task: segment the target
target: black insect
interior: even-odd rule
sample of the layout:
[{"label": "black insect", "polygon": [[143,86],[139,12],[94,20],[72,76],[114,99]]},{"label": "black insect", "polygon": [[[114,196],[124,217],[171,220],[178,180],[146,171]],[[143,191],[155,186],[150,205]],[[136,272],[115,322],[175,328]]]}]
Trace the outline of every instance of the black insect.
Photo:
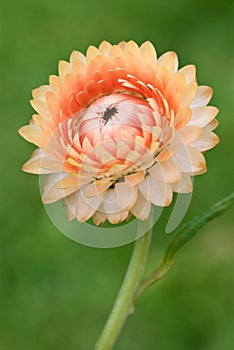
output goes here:
[{"label": "black insect", "polygon": [[112,105],[107,106],[105,111],[99,114],[101,114],[101,120],[104,126],[108,123],[108,121],[112,119],[112,117],[114,117],[117,113],[118,115],[118,110],[117,106],[115,106],[111,104]]}]

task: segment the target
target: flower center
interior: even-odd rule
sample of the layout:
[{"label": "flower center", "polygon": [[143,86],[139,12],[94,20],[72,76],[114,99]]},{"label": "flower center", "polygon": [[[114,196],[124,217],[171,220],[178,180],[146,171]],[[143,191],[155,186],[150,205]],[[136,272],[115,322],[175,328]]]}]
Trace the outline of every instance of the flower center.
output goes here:
[{"label": "flower center", "polygon": [[[145,114],[145,124],[150,121],[149,115],[147,119],[147,114],[152,111],[147,102],[140,98],[125,94],[110,94],[112,95],[104,96],[96,100],[80,115],[78,115],[78,119],[76,124],[80,139],[80,142],[83,143],[85,138],[89,139],[95,148],[99,142],[94,142],[99,134],[101,143],[108,139],[116,141],[120,139],[132,139],[132,137],[137,135],[142,136],[142,124],[138,117],[139,114]],[[126,136],[124,138],[124,130]]]},{"label": "flower center", "polygon": [[163,142],[162,137],[163,133],[162,117],[157,114],[148,103],[147,101],[136,96],[119,93],[109,95],[100,97],[81,113],[75,116],[75,139],[78,139],[82,155],[82,164],[79,172],[93,174],[95,179],[100,179],[104,177],[113,178],[113,181],[124,181],[125,176],[142,170],[147,171],[156,161],[156,155],[160,152]]}]

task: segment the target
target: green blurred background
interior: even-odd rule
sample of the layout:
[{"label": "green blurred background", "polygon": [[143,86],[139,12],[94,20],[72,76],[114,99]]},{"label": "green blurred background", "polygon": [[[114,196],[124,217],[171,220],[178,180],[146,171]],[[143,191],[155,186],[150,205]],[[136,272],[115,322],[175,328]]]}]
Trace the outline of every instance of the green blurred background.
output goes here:
[{"label": "green blurred background", "polygon": [[[32,88],[47,83],[49,74],[56,74],[58,59],[67,59],[74,48],[84,52],[89,44],[97,45],[104,39],[114,43],[124,40],[134,39],[139,44],[148,39],[156,46],[159,55],[168,50],[175,50],[178,54],[181,66],[192,63],[196,64],[198,72],[198,83],[212,86],[215,92],[211,103],[220,108],[218,133],[222,144],[207,154],[208,173],[195,179],[195,189],[191,205],[186,218],[190,218],[233,190],[233,113],[234,59],[233,50],[233,31],[234,9],[232,1],[203,1],[169,0],[159,1],[147,0],[90,1],[8,0],[1,5],[1,62],[0,187],[0,350],[92,350],[122,281],[133,245],[112,249],[98,249],[82,246],[68,239],[57,230],[50,221],[41,204],[37,177],[21,172],[21,166],[29,157],[35,146],[23,141],[17,133],[17,129],[28,122],[32,113],[29,103]],[[232,219],[234,214],[231,210],[203,228],[198,236],[180,252],[176,264],[166,279],[145,293],[137,302],[137,311],[128,321],[115,347],[116,350],[232,350],[234,345],[234,241]],[[155,230],[147,271],[151,270],[160,257],[170,236],[163,233],[168,212],[168,208]]]}]

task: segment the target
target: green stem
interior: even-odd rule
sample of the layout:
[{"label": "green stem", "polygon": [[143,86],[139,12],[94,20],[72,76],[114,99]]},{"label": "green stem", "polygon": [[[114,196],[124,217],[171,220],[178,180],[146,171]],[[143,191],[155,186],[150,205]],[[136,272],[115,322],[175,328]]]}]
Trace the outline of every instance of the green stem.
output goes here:
[{"label": "green stem", "polygon": [[151,230],[144,235],[136,241],[129,266],[122,285],[118,295],[115,303],[111,312],[101,335],[95,347],[95,350],[110,350],[113,346],[129,314],[133,313],[133,296],[140,281],[144,269],[148,254],[151,238]]}]

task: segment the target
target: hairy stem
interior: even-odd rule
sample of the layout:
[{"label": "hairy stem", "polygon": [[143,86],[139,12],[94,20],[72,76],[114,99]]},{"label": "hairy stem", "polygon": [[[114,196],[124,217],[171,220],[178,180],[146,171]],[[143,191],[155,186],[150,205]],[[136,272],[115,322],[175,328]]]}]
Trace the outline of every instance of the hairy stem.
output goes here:
[{"label": "hairy stem", "polygon": [[140,281],[144,269],[148,254],[151,238],[151,230],[144,235],[136,241],[130,262],[122,285],[114,305],[104,328],[99,338],[95,347],[95,350],[110,350],[113,346],[129,314],[133,313],[133,296]]}]

